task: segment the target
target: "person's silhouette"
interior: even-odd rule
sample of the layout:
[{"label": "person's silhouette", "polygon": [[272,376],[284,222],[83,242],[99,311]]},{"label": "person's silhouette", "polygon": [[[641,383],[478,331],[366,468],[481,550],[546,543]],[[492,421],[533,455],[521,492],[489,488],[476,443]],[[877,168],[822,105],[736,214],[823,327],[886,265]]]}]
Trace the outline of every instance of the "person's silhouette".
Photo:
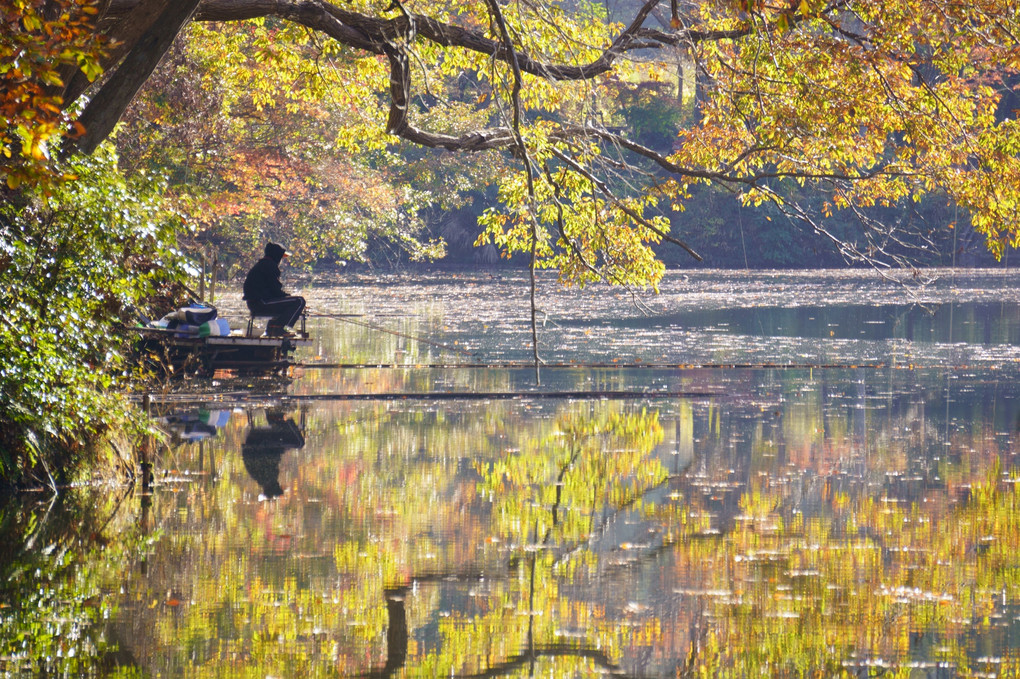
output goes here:
[{"label": "person's silhouette", "polygon": [[282,245],[270,242],[265,246],[264,255],[249,271],[243,285],[243,298],[253,316],[268,316],[270,320],[265,331],[267,336],[286,336],[286,326],[293,326],[304,311],[306,303],[304,297],[287,294],[283,289],[280,279],[280,264],[289,254]]},{"label": "person's silhouette", "polygon": [[285,451],[289,449],[300,449],[306,443],[300,428],[279,409],[273,408],[266,411],[267,426],[251,426],[242,448],[242,460],[249,475],[261,486],[263,498],[270,499],[282,495],[284,490],[279,481],[279,463]]}]

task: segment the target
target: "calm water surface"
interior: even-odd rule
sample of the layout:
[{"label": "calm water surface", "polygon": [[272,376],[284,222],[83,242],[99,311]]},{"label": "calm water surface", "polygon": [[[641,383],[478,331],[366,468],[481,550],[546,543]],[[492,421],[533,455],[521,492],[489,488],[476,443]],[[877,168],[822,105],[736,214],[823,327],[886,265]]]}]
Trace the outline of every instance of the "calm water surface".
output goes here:
[{"label": "calm water surface", "polygon": [[[30,496],[0,509],[0,671],[10,675],[333,677],[338,676],[877,676],[1012,676],[1020,672],[1020,518],[1015,486],[1020,476],[1020,277],[1015,270],[981,272],[931,272],[905,283],[866,272],[721,272],[670,274],[657,296],[608,290],[559,291],[551,277],[540,282],[540,378],[531,367],[527,281],[518,275],[377,276],[307,287],[315,345],[299,353],[300,366],[282,381],[220,375],[155,395],[155,407],[168,429],[167,448],[153,459],[151,488],[74,489],[59,500]],[[239,298],[232,293],[217,302],[223,316],[238,318]]]}]

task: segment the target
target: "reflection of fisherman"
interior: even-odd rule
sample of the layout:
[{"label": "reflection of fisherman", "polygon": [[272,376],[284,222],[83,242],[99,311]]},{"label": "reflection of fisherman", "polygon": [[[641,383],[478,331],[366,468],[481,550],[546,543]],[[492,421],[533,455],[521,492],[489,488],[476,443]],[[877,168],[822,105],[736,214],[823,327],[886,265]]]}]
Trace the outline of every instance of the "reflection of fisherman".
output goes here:
[{"label": "reflection of fisherman", "polygon": [[288,449],[299,449],[304,446],[305,440],[298,426],[280,410],[274,408],[266,411],[268,426],[251,427],[242,447],[242,457],[245,468],[251,477],[260,484],[265,498],[272,498],[282,495],[284,491],[279,482],[279,464],[283,454]]}]

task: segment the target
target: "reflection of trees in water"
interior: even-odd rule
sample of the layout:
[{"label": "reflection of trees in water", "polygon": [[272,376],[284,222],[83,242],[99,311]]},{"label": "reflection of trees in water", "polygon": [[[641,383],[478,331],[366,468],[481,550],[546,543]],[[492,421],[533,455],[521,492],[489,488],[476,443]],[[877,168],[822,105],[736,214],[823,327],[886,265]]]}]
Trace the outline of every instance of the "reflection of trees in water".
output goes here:
[{"label": "reflection of trees in water", "polygon": [[64,487],[58,495],[40,498],[38,494],[0,498],[0,590],[0,674],[7,676],[76,675],[85,667],[135,666],[135,658],[107,636],[102,623],[117,612],[117,604],[106,596],[109,574],[124,573],[134,566],[138,554],[143,551],[145,535],[132,505],[138,494],[136,488],[105,489],[102,494],[89,487]]},{"label": "reflection of trees in water", "polygon": [[[949,394],[936,379],[866,371],[855,374],[856,382],[822,380],[817,390],[733,406],[724,417],[708,406],[694,412],[695,461],[674,483],[690,510],[710,514],[712,530],[700,534],[712,547],[699,551],[692,533],[675,546],[674,556],[694,555],[688,566],[714,575],[691,589],[692,595],[709,604],[720,638],[711,653],[729,658],[725,665],[754,671],[765,659],[747,662],[725,648],[759,648],[774,654],[784,643],[787,649],[766,664],[776,667],[823,667],[838,668],[854,651],[864,672],[872,653],[889,666],[915,658],[934,663],[932,648],[942,645],[954,668],[974,667],[947,612],[976,598],[998,609],[1020,594],[1007,577],[1003,589],[975,587],[969,577],[946,577],[949,570],[972,568],[989,575],[977,558],[1020,527],[1015,517],[998,524],[1016,500],[997,468],[1015,469],[1017,403],[1014,386],[995,382],[960,380]],[[883,641],[897,636],[887,628],[892,615],[898,630],[911,625],[911,612],[929,621],[924,634],[914,634],[907,654]],[[864,631],[874,624],[882,627],[884,635],[869,639]],[[812,632],[824,629],[828,642]],[[713,550],[728,558],[709,557]]]},{"label": "reflection of trees in water", "polygon": [[[263,674],[314,674],[326,666],[349,675],[389,676],[437,667],[438,674],[496,676],[545,667],[583,667],[634,675],[686,674],[715,660],[727,668],[781,667],[838,668],[852,650],[901,660],[905,652],[865,633],[873,628],[906,639],[924,619],[935,630],[912,650],[961,647],[948,615],[972,615],[960,602],[997,612],[986,590],[1010,601],[1020,598],[1008,574],[1015,571],[1020,533],[1012,488],[988,489],[996,458],[1011,467],[1017,410],[1004,385],[957,382],[949,405],[951,438],[946,442],[944,382],[915,374],[868,371],[777,377],[758,370],[739,374],[727,398],[668,403],[660,410],[633,404],[473,404],[328,404],[308,411],[302,456],[272,453],[290,489],[280,503],[239,502],[238,488],[253,487],[243,449],[254,427],[239,418],[203,445],[177,450],[175,465],[217,468],[165,493],[157,483],[151,516],[168,537],[153,545],[149,571],[124,576],[125,601],[138,601],[134,620],[116,624],[123,651],[148,670],[174,673],[193,666],[212,674],[240,661]],[[966,574],[982,573],[980,588]],[[937,465],[927,458],[944,449]]]},{"label": "reflection of trees in water", "polygon": [[[387,659],[385,665],[367,676],[391,676],[407,663],[408,627],[406,601],[419,586],[462,588],[478,582],[500,591],[507,604],[479,618],[462,609],[454,611],[440,625],[444,637],[452,641],[465,624],[505,638],[507,647],[516,649],[471,670],[477,659],[466,659],[468,666],[450,666],[458,676],[492,677],[513,674],[545,660],[570,659],[590,663],[614,675],[627,676],[596,639],[576,639],[565,643],[547,622],[536,630],[536,619],[560,581],[557,571],[584,553],[587,547],[619,514],[639,503],[651,488],[660,487],[665,477],[657,460],[649,457],[662,434],[656,413],[620,413],[611,408],[596,408],[594,414],[583,414],[586,406],[562,409],[550,431],[542,437],[521,442],[521,449],[504,453],[488,463],[475,462],[483,487],[490,490],[496,507],[491,511],[499,544],[505,544],[508,561],[472,574],[461,569],[411,575],[405,584],[385,589],[387,613]],[[418,657],[417,664],[448,666],[451,661]],[[501,524],[501,516],[509,518],[509,524]]]},{"label": "reflection of trees in water", "polygon": [[[878,492],[872,482],[903,477],[884,474],[912,457],[895,449],[918,445],[912,437],[898,442],[890,434],[918,415],[916,391],[886,397],[876,406],[868,395],[878,382],[867,372],[864,381],[827,380],[801,395],[782,392],[781,385],[747,384],[745,400],[693,403],[690,427],[694,458],[689,466],[646,476],[657,480],[634,486],[635,450],[645,451],[636,466],[651,462],[641,436],[662,426],[649,419],[618,418],[612,426],[604,410],[589,414],[562,411],[554,427],[517,429],[520,423],[504,416],[491,419],[483,438],[449,433],[474,428],[479,418],[465,413],[422,412],[402,435],[402,422],[384,407],[387,433],[356,446],[372,452],[351,482],[406,484],[400,495],[420,493],[415,470],[446,470],[453,489],[446,497],[483,524],[462,523],[460,555],[476,551],[502,513],[521,527],[513,539],[498,528],[510,569],[481,559],[489,600],[511,603],[509,611],[462,609],[436,599],[418,611],[408,606],[430,590],[446,592],[462,605],[472,603],[465,591],[480,579],[455,567],[436,573],[412,570],[395,586],[376,585],[362,593],[381,598],[381,663],[369,676],[390,676],[422,665],[451,665],[457,637],[470,628],[478,639],[506,637],[510,651],[497,653],[485,667],[462,667],[454,673],[490,676],[522,669],[535,662],[589,658],[594,647],[606,657],[605,671],[621,672],[620,658],[627,657],[626,667],[663,667],[661,658],[648,657],[642,646],[621,646],[620,631],[632,625],[622,608],[628,592],[593,592],[594,575],[584,574],[589,566],[610,580],[628,584],[635,570],[656,569],[678,561],[696,570],[678,572],[680,583],[663,580],[664,590],[721,591],[734,586],[722,574],[738,575],[747,595],[757,597],[763,582],[791,582],[787,574],[801,555],[785,541],[797,538],[776,529],[802,512],[824,510],[834,516],[828,537],[837,551],[850,540],[871,545],[885,531],[870,523],[850,537],[837,525],[846,511],[836,506],[849,487],[862,500]],[[655,646],[666,651],[679,672],[726,651],[713,646],[713,635],[725,634],[734,656],[749,640],[771,649],[789,632],[756,632],[738,601],[693,594],[668,597],[650,613],[665,625]],[[535,616],[525,616],[527,629],[516,621],[536,594],[549,621],[576,607],[605,607],[599,615],[582,614],[577,643],[563,644],[548,623],[534,633]],[[443,466],[450,450],[499,465],[501,483],[489,501],[471,500],[471,489],[483,477],[462,465]],[[773,544],[770,561],[748,561],[734,574],[731,559],[746,552],[752,536]],[[648,510],[669,535],[651,544],[636,544],[637,522]],[[436,647],[410,646],[424,614],[441,632]],[[896,544],[880,546],[882,570],[895,567]],[[845,577],[819,567],[818,580],[845,588]],[[676,522],[685,513],[712,514],[711,524],[689,519],[684,529]],[[344,405],[351,422],[365,421],[361,408]],[[673,513],[662,510],[674,492],[682,498]],[[747,625],[747,640],[736,636],[728,625]],[[450,616],[435,621],[437,606],[452,607]],[[376,556],[380,565],[401,555],[392,552]],[[403,509],[393,518],[399,523],[412,519]],[[810,598],[820,596],[809,579],[807,591]],[[894,441],[883,450],[875,450],[882,440]],[[616,528],[633,523],[633,534]],[[707,624],[702,612],[711,614],[716,623]],[[662,432],[647,440],[653,449]],[[883,570],[867,576],[886,578]],[[477,447],[482,439],[492,448]]]},{"label": "reflection of trees in water", "polygon": [[834,497],[847,496],[860,500],[878,494],[890,501],[913,504],[940,493],[958,497],[961,486],[984,477],[966,470],[987,468],[998,457],[1008,469],[1016,464],[1020,395],[1013,380],[952,380],[948,390],[943,372],[931,371],[859,369],[855,371],[817,371],[813,379],[773,381],[762,376],[769,371],[748,371],[734,383],[733,395],[693,407],[694,464],[673,483],[712,518],[714,531],[727,532],[741,513],[739,498],[754,487],[764,487],[780,494],[787,508],[810,514],[825,511]]},{"label": "reflection of trees in water", "polygon": [[[512,674],[528,667],[533,672],[537,662],[544,658],[577,658],[589,660],[601,671],[620,677],[627,676],[603,649],[580,642],[536,643],[533,630],[533,615],[529,615],[528,637],[520,652],[491,665],[482,671],[458,675],[466,677],[497,677]],[[384,590],[387,612],[386,661],[383,667],[360,676],[381,679],[394,676],[406,667],[410,635],[405,602],[411,591],[411,584],[399,587],[389,587]],[[422,574],[412,578],[414,587],[444,582],[464,583],[483,580],[488,576],[475,573]],[[532,556],[529,560],[531,573],[530,584],[533,593],[535,578],[534,572],[536,559]]]}]

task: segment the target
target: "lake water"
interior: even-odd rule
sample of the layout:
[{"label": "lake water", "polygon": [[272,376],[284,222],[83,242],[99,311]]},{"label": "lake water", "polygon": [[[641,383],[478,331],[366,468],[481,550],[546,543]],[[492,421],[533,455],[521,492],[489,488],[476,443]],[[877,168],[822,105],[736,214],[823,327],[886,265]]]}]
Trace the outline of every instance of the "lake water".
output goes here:
[{"label": "lake water", "polygon": [[[216,677],[629,676],[1012,676],[1020,672],[1020,340],[1018,271],[937,271],[904,282],[869,272],[673,272],[656,295],[599,288],[566,292],[545,276],[539,286],[541,372],[532,368],[527,277],[515,274],[379,275],[308,287],[314,341],[285,379],[221,376],[168,387],[152,398],[168,432],[167,447],[152,460],[151,487],[73,488],[56,500],[38,493],[0,507],[0,672],[9,675]],[[240,299],[232,293],[217,301],[222,316],[239,319]]]}]

